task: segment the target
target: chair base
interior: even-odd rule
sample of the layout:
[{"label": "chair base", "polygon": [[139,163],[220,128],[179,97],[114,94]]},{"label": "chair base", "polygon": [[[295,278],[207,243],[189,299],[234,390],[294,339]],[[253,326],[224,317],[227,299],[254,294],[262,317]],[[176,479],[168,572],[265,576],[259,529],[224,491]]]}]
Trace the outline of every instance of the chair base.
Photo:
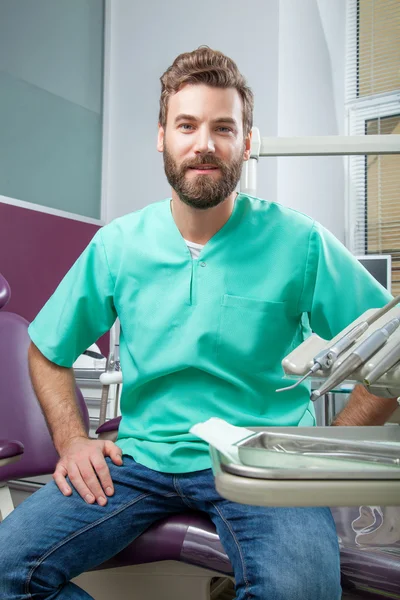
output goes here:
[{"label": "chair base", "polygon": [[[163,561],[152,563],[84,573],[72,581],[79,586],[97,600],[144,600],[189,600],[234,600],[235,596],[229,581],[233,582],[233,578],[227,578],[216,572],[174,561]],[[353,595],[349,592],[343,592],[342,600],[360,600],[371,596],[360,594]]]},{"label": "chair base", "polygon": [[97,600],[144,600],[188,600],[211,600],[211,586],[213,578],[221,578],[221,574],[213,571],[173,561],[163,561],[154,563],[84,573],[72,581],[79,586]]}]

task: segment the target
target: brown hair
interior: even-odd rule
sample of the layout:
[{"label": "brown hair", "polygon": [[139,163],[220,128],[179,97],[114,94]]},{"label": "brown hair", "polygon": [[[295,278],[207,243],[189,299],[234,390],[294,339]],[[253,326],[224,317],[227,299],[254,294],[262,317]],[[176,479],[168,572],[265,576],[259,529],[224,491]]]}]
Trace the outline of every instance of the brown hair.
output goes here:
[{"label": "brown hair", "polygon": [[160,102],[159,122],[165,129],[167,118],[168,101],[170,96],[175,93],[185,84],[204,84],[212,87],[223,88],[235,88],[241,96],[243,104],[243,127],[245,136],[251,131],[253,120],[253,112],[254,102],[252,90],[247,86],[246,81],[239,71],[234,61],[219,51],[213,50],[206,46],[202,46],[191,52],[180,54],[173,63],[160,78],[162,88]]}]

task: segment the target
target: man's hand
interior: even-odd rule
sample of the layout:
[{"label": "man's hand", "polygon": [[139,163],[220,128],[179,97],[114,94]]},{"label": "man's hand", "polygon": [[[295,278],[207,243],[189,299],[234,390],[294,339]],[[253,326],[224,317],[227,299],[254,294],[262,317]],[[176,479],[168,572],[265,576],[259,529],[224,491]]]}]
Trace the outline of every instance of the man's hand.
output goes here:
[{"label": "man's hand", "polygon": [[53,478],[61,492],[66,496],[71,495],[72,491],[66,480],[67,475],[75,489],[86,502],[92,505],[96,500],[99,505],[104,506],[107,502],[106,496],[114,495],[114,488],[108,467],[104,457],[109,456],[116,465],[122,466],[122,450],[112,442],[107,440],[92,440],[85,437],[77,437],[71,439],[68,445],[62,450],[60,459],[53,474]]}]

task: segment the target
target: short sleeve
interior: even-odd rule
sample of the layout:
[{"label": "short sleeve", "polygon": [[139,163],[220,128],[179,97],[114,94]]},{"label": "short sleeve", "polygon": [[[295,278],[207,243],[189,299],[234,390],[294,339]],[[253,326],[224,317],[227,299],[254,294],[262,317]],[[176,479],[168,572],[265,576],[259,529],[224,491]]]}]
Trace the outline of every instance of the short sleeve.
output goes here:
[{"label": "short sleeve", "polygon": [[47,359],[61,366],[71,367],[79,355],[83,352],[112,326],[117,316],[113,302],[114,288],[100,229],[63,279],[53,294],[30,325],[28,332],[32,341]]},{"label": "short sleeve", "polygon": [[314,223],[309,240],[308,258],[302,295],[300,303],[302,312],[308,312],[311,327],[314,332],[325,339],[331,339],[367,310],[371,308],[380,308],[392,299],[390,293],[374,279],[350,252],[328,231],[319,224]]}]

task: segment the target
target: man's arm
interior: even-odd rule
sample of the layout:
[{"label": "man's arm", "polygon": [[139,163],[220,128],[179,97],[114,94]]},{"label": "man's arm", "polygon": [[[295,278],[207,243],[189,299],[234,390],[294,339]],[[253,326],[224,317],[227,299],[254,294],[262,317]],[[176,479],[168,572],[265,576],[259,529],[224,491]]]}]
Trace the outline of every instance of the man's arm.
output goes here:
[{"label": "man's arm", "polygon": [[396,398],[385,398],[376,396],[367,391],[365,387],[361,385],[357,385],[354,389],[351,395],[348,403],[342,411],[338,414],[334,420],[333,425],[338,426],[362,426],[383,425],[390,417],[399,405]]},{"label": "man's arm", "polygon": [[74,438],[89,439],[75,398],[75,381],[72,369],[59,366],[46,359],[36,346],[31,342],[28,353],[29,366],[32,383],[42,409],[56,449],[60,456]]},{"label": "man's arm", "polygon": [[47,359],[32,342],[28,354],[29,366],[32,383],[42,409],[56,449],[60,456],[60,460],[56,467],[53,477],[61,492],[65,495],[70,495],[72,491],[66,480],[67,475],[78,492],[88,503],[97,502],[104,506],[107,502],[105,495],[112,495],[114,491],[108,467],[103,456],[109,456],[117,466],[122,464],[121,451],[116,445],[109,441],[89,439],[85,429],[75,396],[75,381],[72,369],[58,366]]}]

